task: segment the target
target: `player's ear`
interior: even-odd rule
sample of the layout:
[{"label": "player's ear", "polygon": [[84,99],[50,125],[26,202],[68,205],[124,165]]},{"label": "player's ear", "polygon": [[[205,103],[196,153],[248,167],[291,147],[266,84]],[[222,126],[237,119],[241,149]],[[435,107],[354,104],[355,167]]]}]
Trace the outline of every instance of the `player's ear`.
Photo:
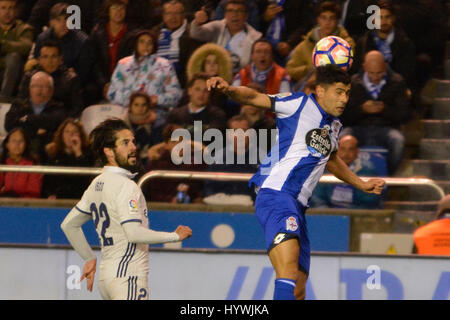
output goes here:
[{"label": "player's ear", "polygon": [[114,157],[114,153],[113,149],[106,147],[105,148],[104,146],[103,151],[107,158]]},{"label": "player's ear", "polygon": [[316,95],[319,98],[323,98],[325,96],[325,92],[326,88],[321,85],[316,85],[315,89]]}]

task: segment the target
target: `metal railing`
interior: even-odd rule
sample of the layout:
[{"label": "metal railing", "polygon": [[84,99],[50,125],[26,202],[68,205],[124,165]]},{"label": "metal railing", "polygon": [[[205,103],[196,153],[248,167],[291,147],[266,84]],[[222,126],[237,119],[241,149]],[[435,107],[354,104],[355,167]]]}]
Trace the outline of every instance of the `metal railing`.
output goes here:
[{"label": "metal railing", "polygon": [[[225,181],[249,181],[253,174],[237,173],[213,172],[182,171],[160,170],[155,170],[147,173],[142,176],[137,183],[140,188],[148,181],[155,178],[178,179],[208,180]],[[15,172],[32,173],[53,174],[86,175],[97,175],[102,172],[102,168],[74,167],[48,166],[24,166],[0,165],[0,172]],[[434,190],[442,199],[445,195],[444,190],[431,179],[423,178],[401,178],[383,177],[387,186],[426,186]],[[346,184],[332,175],[326,174],[320,178],[319,183]],[[366,180],[374,177],[360,177],[361,179]]]}]

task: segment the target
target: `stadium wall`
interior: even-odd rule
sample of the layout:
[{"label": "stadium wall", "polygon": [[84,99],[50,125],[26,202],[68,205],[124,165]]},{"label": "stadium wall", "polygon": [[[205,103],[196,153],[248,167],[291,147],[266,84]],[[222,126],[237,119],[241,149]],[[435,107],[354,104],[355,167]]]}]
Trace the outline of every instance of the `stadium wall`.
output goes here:
[{"label": "stadium wall", "polygon": [[[387,299],[391,300],[414,299],[449,299],[450,289],[450,257],[400,256],[329,253],[316,253],[312,255],[310,277],[307,284],[307,299]],[[149,282],[150,298],[156,300],[264,300],[271,299],[273,291],[274,272],[264,251],[245,251],[153,248],[150,253],[150,271]],[[86,291],[84,281],[81,285],[77,284],[83,264],[82,260],[73,250],[62,247],[30,247],[7,245],[1,245],[0,253],[0,299],[54,299],[58,300],[101,299],[96,282],[93,293]],[[100,258],[100,253],[97,249],[96,254]]]}]

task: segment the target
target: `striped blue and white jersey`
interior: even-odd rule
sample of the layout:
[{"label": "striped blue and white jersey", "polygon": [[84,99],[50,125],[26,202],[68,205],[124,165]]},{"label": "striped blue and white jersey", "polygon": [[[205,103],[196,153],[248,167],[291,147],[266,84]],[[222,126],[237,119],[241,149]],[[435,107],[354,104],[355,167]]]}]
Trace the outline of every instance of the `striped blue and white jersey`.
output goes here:
[{"label": "striped blue and white jersey", "polygon": [[310,197],[323,172],[332,152],[337,151],[338,141],[338,136],[342,126],[339,119],[326,113],[317,102],[313,94],[309,95],[299,92],[289,94],[269,95],[272,103],[271,109],[275,112],[277,128],[277,140],[265,160],[263,160],[257,172],[250,180],[250,184],[262,188],[267,188],[289,193],[296,198],[303,206],[307,206]]},{"label": "striped blue and white jersey", "polygon": [[99,280],[135,276],[147,276],[149,271],[148,244],[138,244],[129,242],[122,225],[129,222],[139,222],[144,228],[149,228],[147,209],[145,198],[141,190],[132,179],[134,175],[127,170],[119,167],[105,166],[102,173],[94,179],[83,195],[75,208],[84,213],[92,215],[101,246],[101,258]]}]

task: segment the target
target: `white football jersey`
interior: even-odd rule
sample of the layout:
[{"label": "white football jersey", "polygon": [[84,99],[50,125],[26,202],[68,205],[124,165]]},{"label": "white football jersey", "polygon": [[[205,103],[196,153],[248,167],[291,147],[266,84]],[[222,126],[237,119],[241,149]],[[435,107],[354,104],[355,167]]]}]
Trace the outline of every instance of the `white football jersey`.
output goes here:
[{"label": "white football jersey", "polygon": [[106,279],[127,277],[132,276],[147,275],[149,270],[148,244],[138,244],[129,242],[122,225],[128,222],[139,222],[145,228],[149,227],[146,202],[141,190],[132,179],[134,175],[121,167],[105,166],[102,173],[94,179],[75,208],[81,212],[92,216],[96,230],[98,234],[101,246],[101,258],[99,279]]}]

